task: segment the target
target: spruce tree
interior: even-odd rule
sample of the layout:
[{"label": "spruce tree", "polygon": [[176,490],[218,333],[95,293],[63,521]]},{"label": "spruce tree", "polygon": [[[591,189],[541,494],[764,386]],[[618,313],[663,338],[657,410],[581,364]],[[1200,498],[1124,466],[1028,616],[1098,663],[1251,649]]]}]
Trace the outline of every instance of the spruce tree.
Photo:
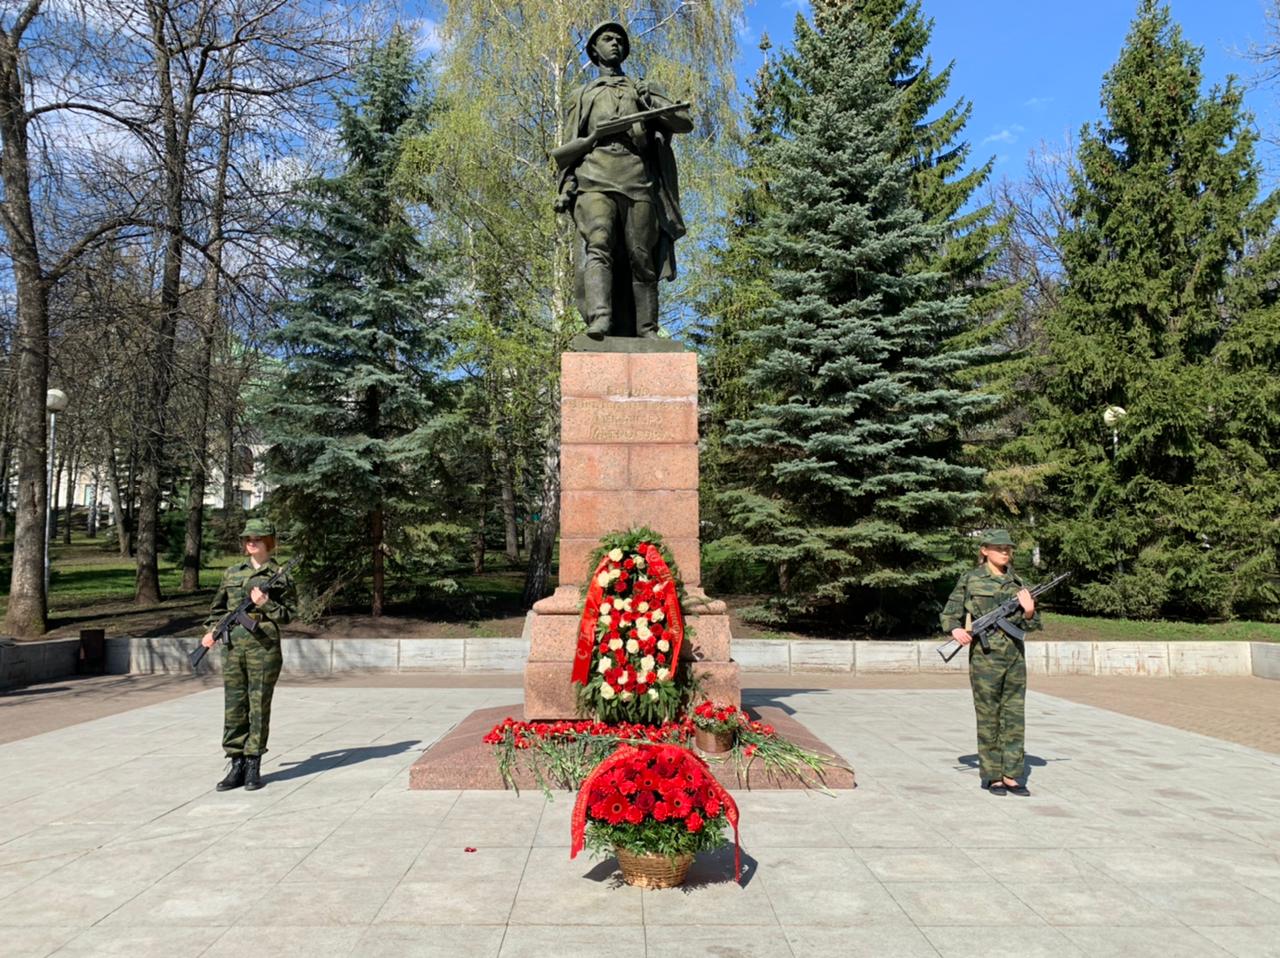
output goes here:
[{"label": "spruce tree", "polygon": [[441,574],[460,531],[448,522],[447,498],[453,487],[438,474],[444,465],[433,440],[450,400],[438,366],[444,347],[443,269],[435,253],[421,239],[396,184],[396,170],[406,139],[422,133],[429,114],[409,37],[398,29],[383,47],[375,48],[359,73],[354,103],[340,105],[341,173],[305,183],[294,200],[294,220],[281,237],[296,253],[297,265],[287,271],[288,294],[280,309],[284,323],[272,338],[286,365],[278,383],[265,384],[260,399],[265,437],[271,444],[269,460],[273,510],[286,522],[308,575],[325,599],[342,590],[369,597],[373,615],[383,612],[388,556],[392,571],[417,579]]},{"label": "spruce tree", "polygon": [[803,98],[793,111],[791,131],[769,150],[775,208],[767,215],[758,242],[772,269],[775,302],[761,310],[759,327],[745,334],[762,354],[746,378],[757,399],[748,416],[731,424],[727,442],[738,450],[741,484],[723,497],[737,547],[779,569],[779,593],[760,614],[775,618],[811,617],[881,632],[928,619],[936,611],[920,601],[956,573],[954,534],[974,513],[982,472],[959,463],[961,425],[990,406],[989,398],[954,385],[988,354],[987,348],[947,349],[969,325],[969,300],[934,261],[948,228],[923,216],[912,195],[913,163],[902,155],[899,127],[907,90],[890,79],[893,44],[856,17],[832,15],[820,4],[815,29],[799,29],[791,71]]},{"label": "spruce tree", "polygon": [[[777,298],[770,279],[771,264],[763,253],[758,242],[766,215],[774,207],[767,153],[783,127],[776,87],[781,76],[770,54],[771,46],[766,36],[760,44],[765,60],[752,82],[752,94],[745,123],[744,163],[740,172],[741,187],[727,213],[725,243],[714,251],[712,271],[715,282],[708,295],[696,305],[704,323],[691,336],[703,351],[699,379],[702,396],[700,475],[704,519],[717,528],[721,527],[718,496],[732,475],[733,460],[723,444],[727,423],[746,414],[758,397],[747,385],[745,375],[759,356],[758,347],[743,336],[758,325],[761,311]],[[720,588],[740,588],[745,578],[719,579],[715,559],[704,554],[704,578],[708,573]]]},{"label": "spruce tree", "polygon": [[[1050,345],[1048,411],[1037,427],[1054,447],[1044,545],[1051,562],[1076,571],[1077,596],[1088,610],[1127,615],[1276,615],[1275,550],[1277,542],[1276,423],[1276,258],[1271,227],[1278,208],[1275,196],[1260,201],[1254,134],[1235,81],[1201,95],[1200,51],[1185,40],[1163,4],[1142,0],[1119,60],[1102,82],[1103,121],[1083,130],[1071,207],[1073,225],[1061,238],[1066,280],[1060,307],[1045,322]],[[1126,410],[1113,427],[1102,420],[1106,407]]]}]

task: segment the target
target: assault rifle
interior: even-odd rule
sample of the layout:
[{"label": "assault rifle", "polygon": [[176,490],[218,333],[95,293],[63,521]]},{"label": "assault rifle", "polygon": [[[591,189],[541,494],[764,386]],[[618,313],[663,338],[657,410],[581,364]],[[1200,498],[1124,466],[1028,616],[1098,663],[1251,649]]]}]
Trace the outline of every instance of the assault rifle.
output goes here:
[{"label": "assault rifle", "polygon": [[686,101],[618,117],[602,122],[592,134],[578,137],[551,151],[551,155],[555,160],[559,170],[564,170],[590,152],[599,139],[624,132],[634,124],[661,117],[689,108],[691,104]]},{"label": "assault rifle", "polygon": [[[996,630],[1002,631],[1011,638],[1020,641],[1025,640],[1025,631],[1008,619],[1022,608],[1015,596],[973,621],[967,630],[980,644],[984,651],[989,651],[988,636]],[[1062,573],[1054,578],[1031,589],[1032,598],[1037,598],[1070,577],[1070,573]],[[937,649],[944,662],[949,662],[963,646],[953,638]]]},{"label": "assault rifle", "polygon": [[[286,574],[298,561],[298,557],[294,557],[278,569],[264,583],[253,583],[253,576],[245,583],[249,587],[244,598],[236,608],[226,613],[218,622],[212,631],[215,643],[219,641],[227,641],[232,629],[238,624],[251,632],[255,631],[260,623],[248,614],[255,605],[251,597],[251,592],[254,585],[265,593],[280,582]],[[208,651],[203,644],[198,644],[189,654],[189,659],[192,670],[196,670]]]}]

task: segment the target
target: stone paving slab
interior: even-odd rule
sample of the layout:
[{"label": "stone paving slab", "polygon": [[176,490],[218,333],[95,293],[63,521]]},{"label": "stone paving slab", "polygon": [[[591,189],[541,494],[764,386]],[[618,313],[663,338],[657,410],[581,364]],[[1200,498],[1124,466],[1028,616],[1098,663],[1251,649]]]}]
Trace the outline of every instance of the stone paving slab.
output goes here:
[{"label": "stone paving slab", "polygon": [[537,792],[409,791],[407,770],[423,749],[475,709],[511,702],[511,688],[362,688],[308,682],[278,689],[265,790],[217,794],[221,692],[201,691],[0,745],[0,950],[5,955],[409,955],[486,956],[647,955],[979,955],[1001,941],[1024,955],[1263,955],[1280,953],[1280,756],[1034,691],[1028,699],[1031,798],[991,797],[978,789],[971,703],[966,689],[771,688],[745,691],[748,703],[790,709],[859,770],[860,788],[835,794],[739,791],[746,872],[741,886],[728,882],[731,855],[700,858],[685,889],[652,891],[621,887],[612,860],[568,859],[570,801],[563,795],[548,803]]}]

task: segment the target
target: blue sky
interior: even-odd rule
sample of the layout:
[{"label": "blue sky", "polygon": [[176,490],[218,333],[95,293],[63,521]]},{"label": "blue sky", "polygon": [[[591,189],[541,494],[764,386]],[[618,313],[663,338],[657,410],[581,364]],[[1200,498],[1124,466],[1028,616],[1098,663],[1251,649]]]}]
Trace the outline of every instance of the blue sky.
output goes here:
[{"label": "blue sky", "polygon": [[[956,61],[950,93],[971,98],[975,110],[966,131],[976,162],[996,156],[995,178],[1021,179],[1029,150],[1043,142],[1056,150],[1085,123],[1100,119],[1099,92],[1103,75],[1116,61],[1138,3],[1133,0],[924,0],[924,12],[936,21],[930,51],[936,65]],[[1269,40],[1265,11],[1273,6],[1272,0],[1172,0],[1169,7],[1188,40],[1204,49],[1204,90],[1233,73],[1248,85],[1258,73],[1258,65],[1244,56],[1250,47]],[[806,0],[758,0],[748,6],[740,76],[748,79],[759,65],[758,41],[766,30],[775,46],[789,45],[796,12],[809,10]],[[1250,86],[1245,99],[1264,135],[1280,139],[1280,85]],[[1274,175],[1280,164],[1280,149],[1264,144],[1260,156]]]}]

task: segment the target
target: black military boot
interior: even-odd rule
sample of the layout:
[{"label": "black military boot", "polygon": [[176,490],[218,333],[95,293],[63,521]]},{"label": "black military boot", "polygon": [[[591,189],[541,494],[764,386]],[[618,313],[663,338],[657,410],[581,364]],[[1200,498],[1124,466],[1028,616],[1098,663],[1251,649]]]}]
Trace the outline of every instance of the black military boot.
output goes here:
[{"label": "black military boot", "polygon": [[245,784],[246,764],[244,756],[232,756],[230,768],[226,775],[216,786],[216,791],[224,791],[240,787]]},{"label": "black military boot", "polygon": [[635,306],[636,322],[636,336],[640,338],[659,338],[658,288],[656,281],[651,283],[636,282],[632,284],[632,289]]},{"label": "black military boot", "polygon": [[595,340],[601,340],[610,333],[612,325],[612,308],[611,275],[609,269],[598,264],[589,264],[584,267],[583,286],[584,298],[587,314],[590,319],[586,332],[587,336]]},{"label": "black military boot", "polygon": [[262,787],[263,783],[260,775],[260,756],[245,756],[245,763],[244,786],[246,791],[256,790]]}]

